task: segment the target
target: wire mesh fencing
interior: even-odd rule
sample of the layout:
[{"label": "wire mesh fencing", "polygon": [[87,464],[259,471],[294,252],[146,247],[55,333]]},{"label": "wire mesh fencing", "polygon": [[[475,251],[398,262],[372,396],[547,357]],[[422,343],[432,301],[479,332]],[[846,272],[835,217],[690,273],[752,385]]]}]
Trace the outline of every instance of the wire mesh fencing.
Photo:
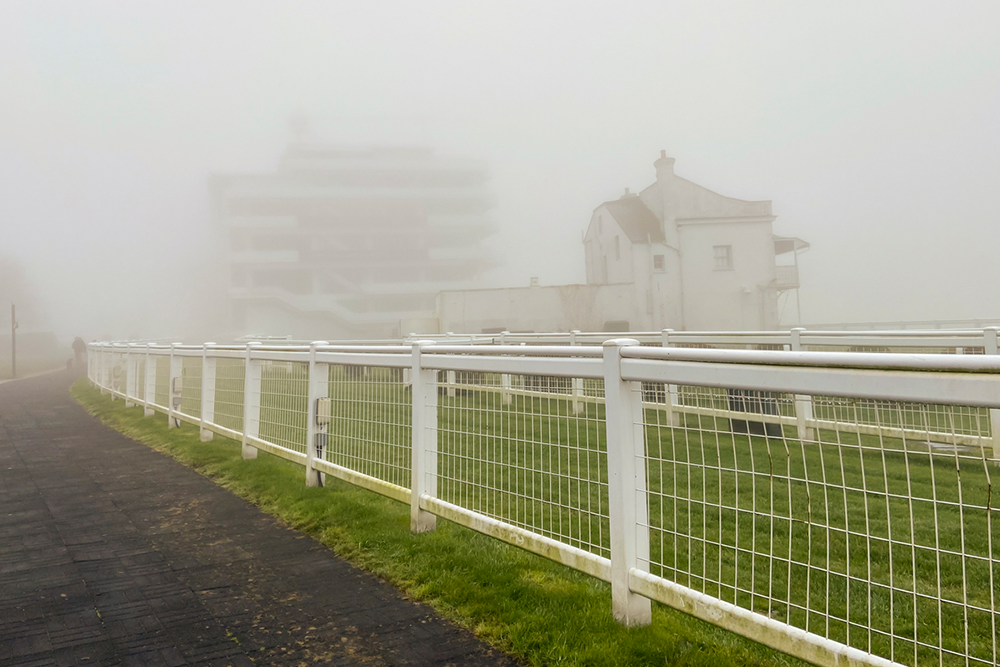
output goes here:
[{"label": "wire mesh fencing", "polygon": [[402,369],[355,365],[330,364],[327,369],[327,390],[331,405],[331,418],[326,448],[323,454],[324,460],[342,467],[397,486],[409,488],[411,475],[412,409],[412,395],[409,385],[404,382]]},{"label": "wire mesh fencing", "polygon": [[[997,664],[997,606],[1000,551],[995,545],[990,477],[998,470],[987,449],[940,442],[943,425],[926,421],[942,406],[882,402],[867,412],[845,408],[829,426],[800,439],[794,427],[739,429],[728,418],[645,410],[650,541],[649,572],[710,596],[874,655],[909,664]],[[858,426],[883,424],[900,437],[870,433]],[[979,409],[949,406],[950,414],[979,413]]]},{"label": "wire mesh fencing", "polygon": [[179,411],[183,414],[196,419],[200,418],[201,414],[202,380],[203,361],[200,356],[196,357],[184,356],[181,363],[181,397]]},{"label": "wire mesh fencing", "polygon": [[245,364],[244,359],[238,359],[222,357],[215,360],[215,374],[216,378],[214,396],[214,422],[224,428],[238,432],[243,431],[244,412]]},{"label": "wire mesh fencing", "polygon": [[113,391],[124,395],[127,385],[127,366],[124,352],[112,351],[111,355],[111,374],[112,378],[111,387]]},{"label": "wire mesh fencing", "polygon": [[[504,391],[504,383],[454,391],[448,382],[438,384],[438,415],[437,492],[441,500],[603,557],[609,557],[607,466],[603,406],[593,403],[574,409],[571,397],[561,394],[536,396]],[[557,386],[568,391],[574,378],[559,378],[560,383],[514,374],[508,387]]]},{"label": "wire mesh fencing", "polygon": [[261,371],[260,410],[258,437],[279,447],[301,454],[305,454],[307,441],[308,379],[308,364],[302,362],[263,360]]},{"label": "wire mesh fencing", "polygon": [[166,409],[170,401],[170,357],[166,355],[157,355],[152,358],[155,360],[155,390],[153,398],[155,404]]},{"label": "wire mesh fencing", "polygon": [[[830,367],[827,356],[803,376],[800,367],[775,381],[780,368],[747,351],[711,351],[720,364],[692,351],[687,357],[634,347],[634,353],[562,349],[549,358],[536,350],[518,358],[509,346],[497,352],[449,350],[423,355],[372,350],[324,353],[342,363],[318,362],[316,348],[289,348],[219,352],[215,360],[210,421],[237,436],[247,428],[266,452],[311,466],[308,445],[328,471],[359,473],[354,482],[405,500],[413,479],[412,508],[452,518],[457,508],[473,519],[463,523],[610,581],[613,589],[687,608],[642,586],[645,580],[684,588],[714,610],[703,618],[764,641],[731,618],[737,609],[784,638],[764,642],[795,655],[831,664],[849,648],[858,664],[988,665],[1000,659],[1000,548],[995,546],[992,476],[999,469],[990,426],[1000,413],[999,366],[985,354],[953,371],[924,372],[922,357],[909,358],[897,370]],[[181,384],[180,413],[201,416],[203,359],[186,348],[180,360],[161,349],[151,355],[157,410],[165,411],[174,374]],[[99,382],[119,386],[113,369],[122,359],[109,351],[95,374]],[[487,523],[546,541],[529,544],[497,534]],[[718,378],[735,370],[750,373],[737,385]],[[831,388],[829,375],[847,379],[850,392]],[[634,564],[619,544],[635,541]],[[143,373],[146,359],[130,367]]]},{"label": "wire mesh fencing", "polygon": [[133,368],[135,369],[136,377],[133,387],[133,395],[137,401],[145,401],[146,379],[146,368],[144,356],[134,355],[135,359]]}]

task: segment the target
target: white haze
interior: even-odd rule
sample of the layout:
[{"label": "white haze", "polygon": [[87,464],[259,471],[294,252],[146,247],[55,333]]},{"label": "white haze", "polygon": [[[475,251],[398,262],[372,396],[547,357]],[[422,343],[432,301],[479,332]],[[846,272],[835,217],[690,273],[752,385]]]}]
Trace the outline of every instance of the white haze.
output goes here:
[{"label": "white haze", "polygon": [[210,285],[219,263],[212,255],[206,178],[210,172],[272,170],[288,138],[287,118],[300,109],[313,117],[320,139],[339,144],[416,144],[488,161],[500,232],[490,242],[505,264],[487,277],[490,285],[526,285],[532,275],[545,284],[584,281],[581,234],[595,205],[653,181],[652,162],[663,148],[676,159],[676,173],[728,196],[773,200],[776,232],[805,238],[814,248],[801,258],[803,317],[809,322],[1000,317],[994,290],[1000,279],[996,186],[1000,179],[1000,4],[993,2],[653,2],[641,3],[311,2],[3,2],[0,6],[0,256],[20,263],[47,314],[28,324],[67,336],[210,335],[222,325]]}]

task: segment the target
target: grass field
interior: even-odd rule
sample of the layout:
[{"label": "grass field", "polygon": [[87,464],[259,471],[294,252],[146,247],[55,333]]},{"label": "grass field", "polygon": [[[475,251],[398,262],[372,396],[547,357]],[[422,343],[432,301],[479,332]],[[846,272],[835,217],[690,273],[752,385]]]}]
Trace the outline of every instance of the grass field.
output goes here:
[{"label": "grass field", "polygon": [[[651,573],[832,639],[908,664],[994,664],[997,657],[996,601],[1000,595],[1000,549],[994,524],[991,476],[995,468],[980,452],[850,432],[851,423],[875,423],[919,429],[960,422],[968,430],[983,429],[981,412],[842,401],[820,405],[844,423],[843,429],[819,431],[813,440],[800,442],[787,427],[782,438],[732,434],[727,419],[690,415],[668,424],[663,410],[646,410],[646,453]],[[609,556],[606,451],[603,405],[590,402],[583,413],[572,414],[566,398],[515,396],[505,405],[498,392],[457,390],[455,397],[439,394],[438,497],[601,555]],[[410,393],[389,369],[350,370],[332,366],[328,383],[335,414],[326,459],[400,486],[409,486]],[[298,452],[305,448],[305,364],[267,364],[262,376],[261,437]],[[216,383],[217,401],[224,395],[225,415],[239,429],[242,417],[242,361]]]}]

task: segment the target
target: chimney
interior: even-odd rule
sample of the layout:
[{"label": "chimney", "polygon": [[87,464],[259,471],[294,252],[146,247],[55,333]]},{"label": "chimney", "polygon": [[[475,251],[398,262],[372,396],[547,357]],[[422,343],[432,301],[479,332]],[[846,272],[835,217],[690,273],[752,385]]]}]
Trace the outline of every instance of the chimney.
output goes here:
[{"label": "chimney", "polygon": [[537,277],[531,277],[530,280],[530,287],[538,287],[539,285],[539,278]]},{"label": "chimney", "polygon": [[656,170],[657,189],[659,190],[661,205],[660,210],[654,211],[660,221],[667,244],[675,247],[679,244],[676,220],[677,202],[677,188],[679,184],[674,173],[674,158],[666,156],[666,150],[661,150],[659,158],[653,163]]},{"label": "chimney", "polygon": [[666,157],[666,150],[661,150],[659,159],[654,162],[654,166],[656,170],[657,177],[657,181],[662,181],[674,175],[674,165],[675,159],[671,157]]}]

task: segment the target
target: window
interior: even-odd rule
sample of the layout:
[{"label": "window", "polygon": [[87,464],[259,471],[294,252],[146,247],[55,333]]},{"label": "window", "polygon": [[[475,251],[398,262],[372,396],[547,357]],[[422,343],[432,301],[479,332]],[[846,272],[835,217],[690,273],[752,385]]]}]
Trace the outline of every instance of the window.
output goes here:
[{"label": "window", "polygon": [[730,270],[733,268],[732,253],[732,245],[713,246],[714,256],[714,270]]},{"label": "window", "polygon": [[619,261],[621,257],[620,254],[620,240],[619,236],[615,236],[615,259]]},{"label": "window", "polygon": [[598,234],[601,234],[603,230],[602,227],[602,216],[598,214],[597,221],[597,228]]},{"label": "window", "polygon": [[653,271],[665,271],[665,256],[661,254],[653,255]]},{"label": "window", "polygon": [[602,284],[608,284],[608,269],[607,256],[602,256]]}]

